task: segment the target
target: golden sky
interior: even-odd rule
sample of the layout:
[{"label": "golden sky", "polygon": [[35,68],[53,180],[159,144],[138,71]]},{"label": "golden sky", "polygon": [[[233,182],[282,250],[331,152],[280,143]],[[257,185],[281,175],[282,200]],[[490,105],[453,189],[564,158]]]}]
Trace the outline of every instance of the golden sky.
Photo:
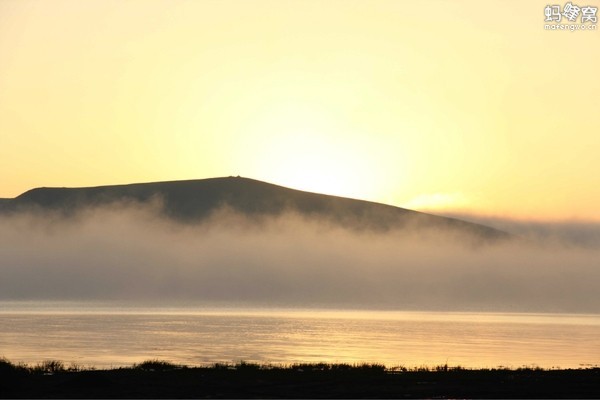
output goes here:
[{"label": "golden sky", "polygon": [[[300,189],[365,199],[429,211],[467,211],[479,214],[544,219],[600,219],[600,35],[599,31],[544,31],[544,1],[275,0],[0,0],[0,197],[13,197],[36,186],[81,186],[240,175]],[[600,6],[600,0],[588,0],[584,5]]]}]

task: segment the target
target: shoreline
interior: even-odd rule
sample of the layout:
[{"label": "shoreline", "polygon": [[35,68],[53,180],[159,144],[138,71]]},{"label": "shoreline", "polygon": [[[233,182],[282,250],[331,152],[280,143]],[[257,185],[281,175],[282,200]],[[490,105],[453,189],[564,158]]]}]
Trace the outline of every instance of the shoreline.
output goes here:
[{"label": "shoreline", "polygon": [[446,398],[600,398],[600,366],[576,369],[519,368],[515,369],[472,369],[445,365],[411,368],[388,368],[381,364],[335,364],[321,363],[291,364],[286,366],[266,365],[242,362],[234,364],[216,364],[206,367],[191,367],[158,360],[150,360],[128,367],[101,369],[68,367],[59,361],[47,361],[34,366],[16,365],[0,358],[0,397],[5,398],[257,398]]}]

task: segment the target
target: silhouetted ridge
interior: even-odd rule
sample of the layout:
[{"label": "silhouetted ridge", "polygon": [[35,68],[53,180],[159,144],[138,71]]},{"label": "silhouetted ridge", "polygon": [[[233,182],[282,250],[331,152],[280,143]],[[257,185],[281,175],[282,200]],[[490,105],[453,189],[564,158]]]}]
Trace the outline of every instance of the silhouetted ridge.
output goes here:
[{"label": "silhouetted ridge", "polygon": [[120,202],[146,202],[154,200],[161,200],[166,215],[177,220],[194,222],[204,218],[214,211],[225,206],[249,216],[278,215],[289,210],[304,216],[325,219],[350,227],[382,230],[408,226],[422,228],[448,229],[485,238],[500,238],[509,237],[506,233],[489,227],[451,218],[446,218],[378,203],[320,194],[296,190],[247,178],[229,177],[197,180],[176,181],[79,188],[39,188],[28,191],[10,201],[10,209],[37,208],[55,210],[71,213],[86,207],[91,207]]}]

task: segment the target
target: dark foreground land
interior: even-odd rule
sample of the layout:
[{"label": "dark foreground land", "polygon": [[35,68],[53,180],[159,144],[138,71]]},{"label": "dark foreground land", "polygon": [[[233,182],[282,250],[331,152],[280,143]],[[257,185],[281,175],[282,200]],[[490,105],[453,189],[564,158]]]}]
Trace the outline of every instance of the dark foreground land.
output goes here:
[{"label": "dark foreground land", "polygon": [[182,367],[158,361],[150,361],[132,367],[109,370],[84,370],[64,367],[60,362],[47,362],[34,367],[19,366],[0,360],[0,397],[5,398],[600,398],[600,368],[565,370],[547,370],[526,368],[514,370],[506,369],[474,370],[442,366],[431,369],[388,369],[380,365],[306,364],[283,367],[265,366],[243,363],[232,365],[217,365],[210,367]]}]

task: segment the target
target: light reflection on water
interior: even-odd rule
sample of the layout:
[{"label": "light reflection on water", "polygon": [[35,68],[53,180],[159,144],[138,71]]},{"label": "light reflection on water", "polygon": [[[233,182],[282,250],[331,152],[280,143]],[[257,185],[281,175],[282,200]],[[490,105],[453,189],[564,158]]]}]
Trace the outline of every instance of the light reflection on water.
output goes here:
[{"label": "light reflection on water", "polygon": [[449,364],[469,367],[530,366],[574,368],[600,364],[600,315],[418,312],[309,310],[218,308],[144,308],[128,306],[23,302],[0,302],[0,355],[14,362],[36,363],[46,359],[55,359],[86,366],[105,367],[127,365],[153,358],[191,365],[241,361],[283,364],[298,362],[377,362],[392,366],[411,366]]}]

